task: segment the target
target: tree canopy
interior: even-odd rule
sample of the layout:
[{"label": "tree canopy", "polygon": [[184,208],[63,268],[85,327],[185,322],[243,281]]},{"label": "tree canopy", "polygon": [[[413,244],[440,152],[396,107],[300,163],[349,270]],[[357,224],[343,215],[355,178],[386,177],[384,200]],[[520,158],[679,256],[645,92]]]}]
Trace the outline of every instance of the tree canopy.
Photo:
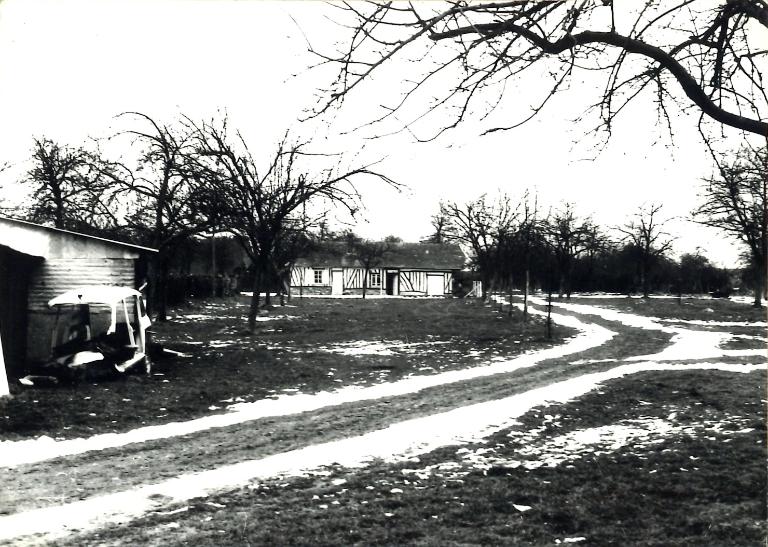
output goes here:
[{"label": "tree canopy", "polygon": [[746,250],[745,255],[755,282],[755,305],[760,307],[762,294],[766,289],[766,270],[768,266],[768,219],[766,197],[768,190],[768,154],[765,147],[754,149],[744,147],[729,159],[721,161],[717,175],[706,178],[702,194],[703,202],[694,213],[694,219],[703,224],[717,228],[741,242]]},{"label": "tree canopy", "polygon": [[575,84],[577,74],[602,74],[603,85],[595,90],[591,108],[599,112],[599,127],[610,135],[615,118],[639,96],[655,102],[660,117],[672,133],[671,109],[698,110],[701,133],[707,138],[715,134],[702,129],[704,120],[758,135],[768,135],[768,102],[760,66],[767,52],[757,42],[768,26],[768,5],[762,0],[695,0],[627,2],[588,0],[566,2],[555,0],[514,0],[502,2],[398,2],[342,3],[337,21],[350,29],[348,38],[336,52],[315,52],[339,69],[319,113],[343,102],[347,95],[396,59],[419,65],[421,76],[403,81],[403,95],[383,107],[383,113],[371,123],[399,117],[408,105],[437,89],[415,116],[403,121],[407,127],[432,114],[438,106],[452,114],[432,137],[472,116],[474,103],[481,103],[483,117],[508,95],[516,81],[532,87],[535,79],[548,78],[549,85],[531,111],[486,131],[514,128],[536,116],[555,94]]}]

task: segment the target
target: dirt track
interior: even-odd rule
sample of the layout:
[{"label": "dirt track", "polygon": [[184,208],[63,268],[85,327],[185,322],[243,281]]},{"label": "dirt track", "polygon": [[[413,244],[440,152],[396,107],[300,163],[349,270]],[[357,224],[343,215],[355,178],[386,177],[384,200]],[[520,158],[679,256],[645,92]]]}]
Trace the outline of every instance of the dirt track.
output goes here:
[{"label": "dirt track", "polygon": [[[617,332],[618,336],[606,344],[562,358],[546,360],[534,366],[512,372],[429,388],[418,392],[394,397],[327,407],[312,412],[260,419],[223,428],[212,429],[194,434],[60,458],[39,463],[0,469],[0,476],[4,486],[0,506],[0,512],[9,516],[34,509],[65,504],[109,493],[124,491],[137,486],[155,483],[180,475],[256,459],[300,448],[382,429],[393,423],[438,413],[476,403],[501,399],[570,378],[615,367],[617,363],[638,354],[634,348],[643,347],[641,354],[654,354],[669,345],[671,334],[626,326],[620,323],[558,309],[563,314],[574,315]],[[32,538],[16,537],[19,544],[25,544]],[[718,361],[738,363],[744,360],[725,358]]]}]

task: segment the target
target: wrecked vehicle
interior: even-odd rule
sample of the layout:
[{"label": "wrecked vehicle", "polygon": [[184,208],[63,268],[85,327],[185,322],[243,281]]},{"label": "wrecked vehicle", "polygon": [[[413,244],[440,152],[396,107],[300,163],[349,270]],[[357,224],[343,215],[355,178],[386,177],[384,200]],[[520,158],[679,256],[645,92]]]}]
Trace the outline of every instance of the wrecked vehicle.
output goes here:
[{"label": "wrecked vehicle", "polygon": [[[114,286],[81,286],[66,292],[50,300],[47,305],[57,311],[51,339],[51,357],[38,371],[40,375],[71,381],[96,378],[134,370],[142,370],[149,373],[151,365],[148,353],[148,328],[151,324],[141,293],[133,288]],[[29,385],[37,383],[34,376],[28,376],[25,383]]]}]

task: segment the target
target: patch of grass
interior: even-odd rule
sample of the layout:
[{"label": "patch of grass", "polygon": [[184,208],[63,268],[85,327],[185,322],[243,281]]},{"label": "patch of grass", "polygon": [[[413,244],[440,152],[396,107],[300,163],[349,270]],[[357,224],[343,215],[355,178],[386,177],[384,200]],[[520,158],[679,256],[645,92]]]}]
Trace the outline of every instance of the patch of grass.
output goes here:
[{"label": "patch of grass", "polygon": [[[518,312],[511,316],[485,306],[478,299],[376,299],[370,300],[294,299],[291,306],[271,308],[264,316],[276,318],[259,322],[256,334],[245,334],[246,297],[196,302],[188,308],[174,310],[172,321],[152,325],[157,337],[166,347],[190,356],[156,361],[152,376],[131,375],[103,382],[30,389],[14,388],[14,398],[0,401],[0,439],[18,439],[41,435],[64,438],[123,431],[139,426],[189,419],[219,411],[232,402],[258,400],[298,390],[307,394],[351,384],[366,385],[400,379],[412,374],[429,374],[477,365],[495,358],[508,358],[530,349],[553,345],[574,332],[564,328],[556,329],[554,341],[545,339],[543,324],[536,319],[524,325]],[[383,355],[347,355],[330,351],[339,343],[385,343],[418,344],[397,348]]]},{"label": "patch of grass", "polygon": [[[515,430],[541,429],[543,440],[570,431],[651,416],[663,417],[684,424],[718,422],[722,427],[703,435],[673,434],[652,445],[628,445],[607,453],[582,455],[558,466],[533,468],[497,466],[484,471],[467,464],[461,453],[491,447],[503,456],[515,457],[518,449],[509,431],[498,432],[485,443],[461,448],[447,447],[402,464],[376,463],[361,471],[333,468],[322,474],[290,480],[276,479],[208,499],[192,500],[186,511],[170,515],[150,515],[131,524],[72,539],[66,545],[220,545],[224,544],[339,545],[477,545],[551,545],[560,539],[584,537],[586,545],[764,545],[766,534],[765,404],[759,404],[766,380],[765,373],[735,374],[713,371],[643,373],[615,381],[570,403],[533,409],[521,419]],[[445,468],[420,477],[406,470],[439,465]],[[670,409],[676,409],[677,419],[669,416]]]}]

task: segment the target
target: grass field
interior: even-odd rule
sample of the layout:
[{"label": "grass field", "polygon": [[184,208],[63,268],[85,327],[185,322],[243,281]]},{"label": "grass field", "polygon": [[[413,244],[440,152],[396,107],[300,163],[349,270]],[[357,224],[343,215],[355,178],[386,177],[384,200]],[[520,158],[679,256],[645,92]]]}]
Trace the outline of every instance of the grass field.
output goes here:
[{"label": "grass field", "polygon": [[[341,404],[332,402],[310,412],[272,416],[188,435],[79,454],[0,470],[9,492],[0,514],[48,507],[51,498],[67,507],[102,494],[133,493],[137,488],[179,478],[197,484],[204,473],[285,455],[339,440],[367,441],[369,432],[387,431],[399,424],[483,403],[543,390],[546,394],[517,413],[503,406],[462,422],[444,421],[451,434],[484,419],[499,425],[470,443],[462,435],[409,459],[376,460],[351,468],[339,466],[336,451],[318,465],[304,460],[289,475],[256,482],[245,477],[224,488],[218,482],[201,498],[167,497],[132,516],[130,522],[55,539],[55,545],[509,545],[762,545],[766,544],[766,371],[743,366],[766,361],[756,350],[738,355],[713,354],[731,370],[691,370],[705,360],[682,351],[668,362],[683,369],[646,371],[608,381],[565,402],[544,404],[560,383],[625,366],[638,356],[652,355],[690,336],[700,345],[716,340],[719,348],[764,349],[766,332],[757,309],[723,300],[617,299],[575,299],[571,301],[657,318],[634,325],[599,317],[599,309],[583,308],[581,319],[616,333],[603,344],[498,375],[437,385],[420,391]],[[519,315],[469,299],[369,300],[308,299],[268,311],[254,336],[243,333],[246,300],[232,298],[176,310],[169,323],[155,326],[159,341],[187,356],[158,362],[151,377],[133,376],[111,382],[24,391],[2,403],[5,417],[0,439],[25,439],[36,435],[77,436],[223,413],[230,404],[393,381],[413,375],[429,375],[506,360],[522,352],[562,342],[574,332],[557,325],[553,342],[546,340],[540,318],[524,325]],[[423,424],[414,430],[417,443],[440,434]],[[567,308],[555,308],[564,314],[580,314]]]},{"label": "grass field", "polygon": [[641,315],[669,319],[715,321],[764,322],[767,318],[765,308],[755,308],[746,304],[725,299],[684,298],[678,302],[678,298],[654,298],[648,299],[623,297],[611,298],[598,298],[580,297],[569,300],[562,298],[555,301],[600,306]]},{"label": "grass field", "polygon": [[244,331],[247,297],[195,302],[192,306],[172,311],[170,322],[152,325],[156,340],[186,356],[156,361],[151,377],[133,375],[103,382],[26,389],[16,386],[13,398],[0,401],[0,439],[11,440],[46,435],[56,438],[70,438],[188,419],[223,411],[228,404],[258,400],[296,392],[311,393],[347,385],[366,385],[395,380],[414,374],[432,374],[507,358],[534,348],[543,348],[573,333],[569,329],[558,328],[552,341],[547,340],[540,318],[523,325],[519,312],[512,315],[485,307],[478,299],[294,299],[290,306],[273,308],[261,318],[254,336]]},{"label": "grass field", "polygon": [[131,524],[81,538],[70,544],[235,545],[378,545],[382,544],[447,545],[551,545],[570,542],[587,545],[763,545],[766,534],[765,373],[737,374],[701,371],[639,375],[619,380],[567,404],[533,408],[513,429],[499,432],[481,444],[444,448],[403,464],[376,463],[362,471],[334,468],[313,476],[263,482],[238,491],[171,508]]}]

